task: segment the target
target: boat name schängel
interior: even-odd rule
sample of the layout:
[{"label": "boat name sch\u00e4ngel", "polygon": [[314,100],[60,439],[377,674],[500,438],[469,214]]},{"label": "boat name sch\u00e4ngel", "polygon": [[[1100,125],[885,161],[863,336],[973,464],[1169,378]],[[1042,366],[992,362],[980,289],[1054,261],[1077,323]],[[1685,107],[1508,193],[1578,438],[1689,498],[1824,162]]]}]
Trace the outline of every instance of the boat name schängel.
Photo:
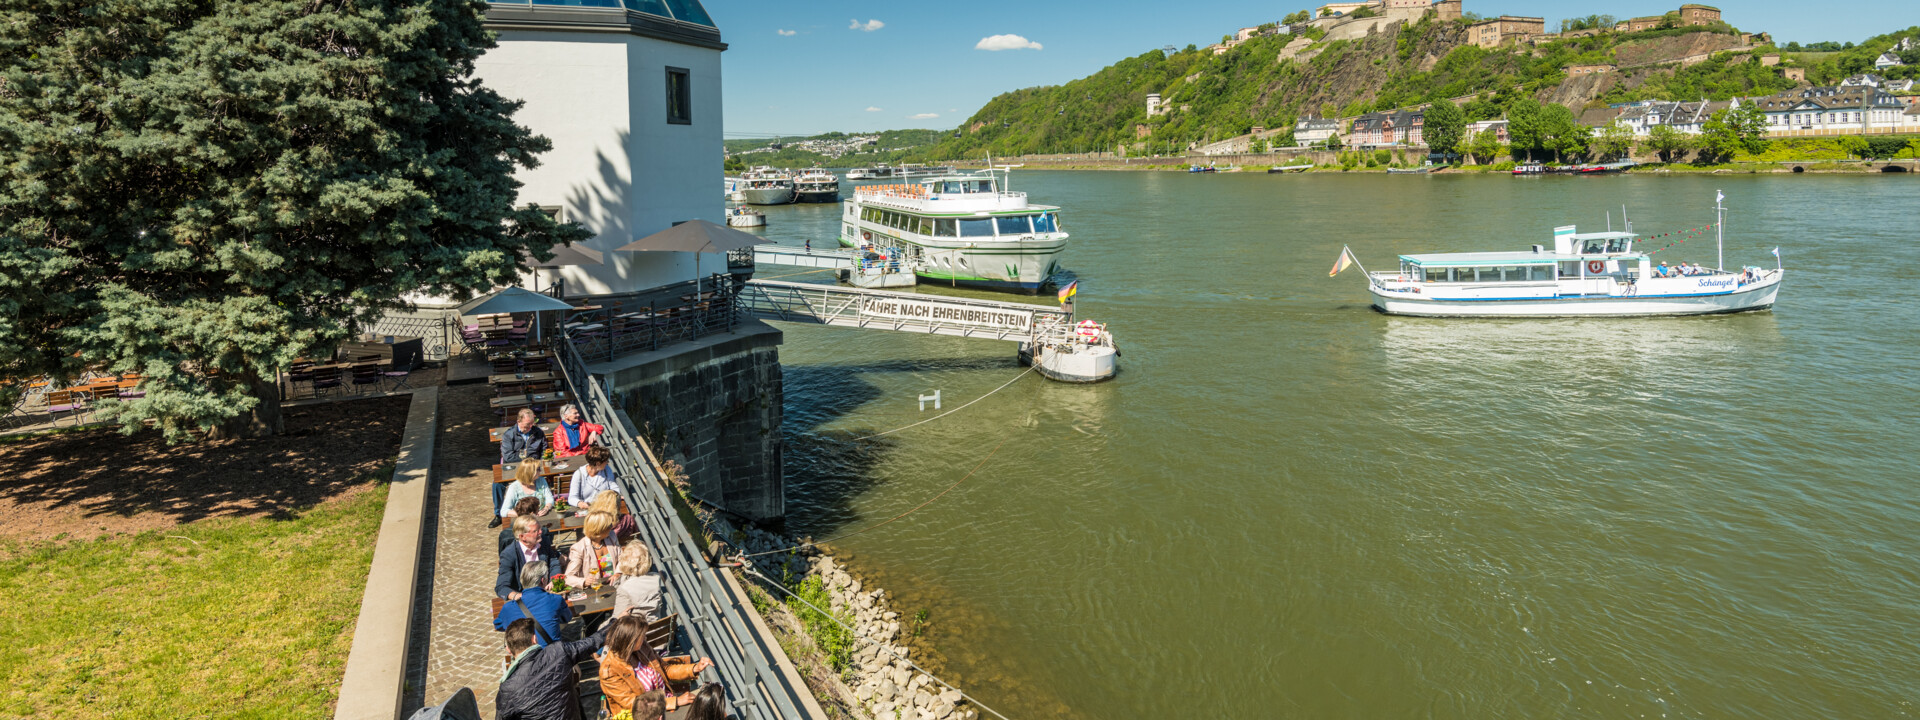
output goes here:
[{"label": "boat name sch\u00e4ngel", "polygon": [[1009,311],[972,306],[885,298],[868,298],[861,313],[868,316],[936,323],[949,323],[1029,331],[1033,322],[1033,313]]}]

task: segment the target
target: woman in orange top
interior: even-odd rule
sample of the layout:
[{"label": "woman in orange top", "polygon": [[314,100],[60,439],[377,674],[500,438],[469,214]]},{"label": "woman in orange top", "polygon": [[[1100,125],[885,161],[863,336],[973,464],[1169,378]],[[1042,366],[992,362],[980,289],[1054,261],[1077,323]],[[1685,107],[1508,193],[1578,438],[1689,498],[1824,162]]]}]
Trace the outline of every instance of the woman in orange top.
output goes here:
[{"label": "woman in orange top", "polygon": [[668,686],[668,682],[686,682],[697,678],[699,673],[712,665],[710,658],[695,662],[686,657],[660,658],[645,641],[646,621],[640,617],[629,615],[615,618],[610,622],[606,636],[606,651],[600,662],[599,679],[609,715],[632,709],[634,701],[644,693],[656,690],[666,692],[666,703],[669,710],[692,703],[695,697],[693,692],[674,694]]}]

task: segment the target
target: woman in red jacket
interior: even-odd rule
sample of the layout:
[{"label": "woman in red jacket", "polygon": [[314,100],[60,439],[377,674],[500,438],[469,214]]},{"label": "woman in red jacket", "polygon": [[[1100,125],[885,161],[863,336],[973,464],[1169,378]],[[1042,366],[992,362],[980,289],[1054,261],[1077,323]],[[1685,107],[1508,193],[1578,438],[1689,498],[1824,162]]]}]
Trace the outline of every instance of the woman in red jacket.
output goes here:
[{"label": "woman in red jacket", "polygon": [[571,403],[563,406],[560,412],[560,424],[553,430],[552,447],[556,457],[570,457],[584,454],[588,446],[601,444],[601,436],[605,429],[601,425],[584,422],[581,411]]}]

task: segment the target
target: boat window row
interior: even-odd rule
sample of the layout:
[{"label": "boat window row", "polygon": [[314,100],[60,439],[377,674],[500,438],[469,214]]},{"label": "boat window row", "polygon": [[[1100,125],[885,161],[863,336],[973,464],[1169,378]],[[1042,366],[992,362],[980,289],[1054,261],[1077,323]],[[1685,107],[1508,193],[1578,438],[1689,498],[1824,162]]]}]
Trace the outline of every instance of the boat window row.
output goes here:
[{"label": "boat window row", "polygon": [[993,193],[992,180],[953,180],[930,183],[932,191],[936,193]]},{"label": "boat window row", "polygon": [[1413,271],[1405,273],[1431,283],[1454,282],[1504,282],[1549,281],[1554,279],[1553,267],[1548,265],[1525,266],[1442,267],[1424,267],[1414,266]]},{"label": "boat window row", "polygon": [[879,208],[868,207],[862,210],[862,220],[876,224],[922,235],[938,237],[978,237],[1011,236],[1058,232],[1058,221],[1053,212],[1030,215],[959,219],[945,218],[931,218]]},{"label": "boat window row", "polygon": [[1621,253],[1630,251],[1630,239],[1624,238],[1615,238],[1608,240],[1594,239],[1586,240],[1582,249],[1582,254]]}]

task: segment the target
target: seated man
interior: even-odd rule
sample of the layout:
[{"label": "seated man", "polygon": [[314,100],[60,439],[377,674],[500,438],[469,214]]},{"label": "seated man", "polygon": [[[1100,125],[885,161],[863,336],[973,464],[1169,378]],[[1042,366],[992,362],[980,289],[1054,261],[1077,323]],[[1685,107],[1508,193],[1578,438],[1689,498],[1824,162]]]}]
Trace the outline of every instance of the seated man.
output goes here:
[{"label": "seated man", "polygon": [[604,426],[585,422],[583,415],[576,405],[568,404],[563,406],[560,412],[560,423],[553,431],[552,444],[556,457],[570,457],[584,454],[588,445],[600,444],[601,435],[605,430]]},{"label": "seated man", "polygon": [[496,630],[504,631],[513,621],[530,617],[540,626],[535,638],[538,645],[543,646],[560,639],[562,626],[574,616],[571,608],[562,596],[547,592],[542,586],[548,581],[548,566],[544,563],[528,563],[523,566],[520,573],[522,590],[520,599],[504,604],[494,622]]},{"label": "seated man", "polygon": [[528,564],[540,563],[549,568],[564,568],[564,561],[551,546],[540,542],[542,531],[538,522],[533,516],[522,516],[515,517],[513,526],[515,541],[501,552],[496,587],[496,596],[509,601],[519,599],[522,593],[521,570]]},{"label": "seated man", "polygon": [[[538,497],[528,496],[519,499],[516,503],[514,510],[517,515],[538,515],[540,501]],[[497,552],[505,550],[514,540],[513,529],[509,527],[502,529],[498,537],[498,543]],[[540,543],[547,546],[551,549],[552,532],[543,526],[541,530],[541,536]]]},{"label": "seated man", "polygon": [[580,714],[574,674],[574,665],[593,656],[605,641],[605,628],[582,640],[569,642],[563,641],[543,646],[535,644],[536,621],[524,618],[508,624],[505,637],[509,664],[496,694],[495,720],[579,720]]},{"label": "seated man", "polygon": [[[537,417],[531,409],[522,408],[519,412],[516,423],[501,432],[501,465],[527,458],[540,458],[548,446],[548,437],[537,429]],[[498,527],[503,523],[498,510],[502,505],[506,488],[504,483],[495,483],[492,488],[492,506],[495,510],[495,518],[487,527]]]},{"label": "seated man", "polygon": [[1662,260],[1654,269],[1654,277],[1659,278],[1671,277],[1671,272],[1667,264]]}]

